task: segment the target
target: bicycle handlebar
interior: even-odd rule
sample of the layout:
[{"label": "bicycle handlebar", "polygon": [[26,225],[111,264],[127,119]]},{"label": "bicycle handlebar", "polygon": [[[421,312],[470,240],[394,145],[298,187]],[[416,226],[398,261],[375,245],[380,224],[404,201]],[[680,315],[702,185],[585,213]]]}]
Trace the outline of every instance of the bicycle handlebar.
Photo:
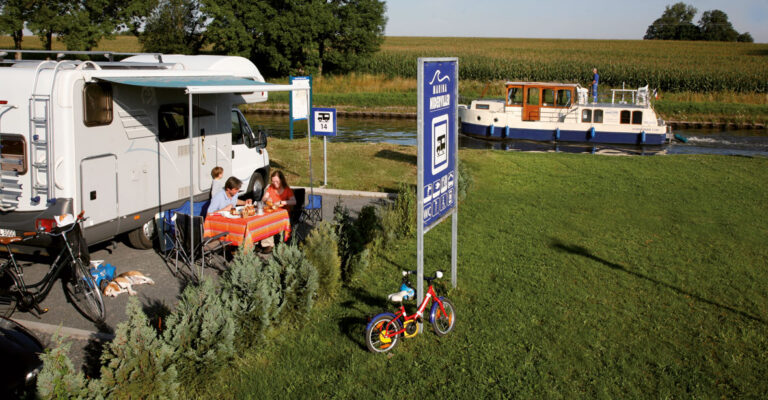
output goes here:
[{"label": "bicycle handlebar", "polygon": [[[428,280],[439,279],[443,277],[443,273],[441,270],[437,270],[434,276],[432,277],[424,277],[425,280]],[[403,277],[407,277],[410,274],[417,275],[419,271],[411,270],[403,270],[402,273]]]}]

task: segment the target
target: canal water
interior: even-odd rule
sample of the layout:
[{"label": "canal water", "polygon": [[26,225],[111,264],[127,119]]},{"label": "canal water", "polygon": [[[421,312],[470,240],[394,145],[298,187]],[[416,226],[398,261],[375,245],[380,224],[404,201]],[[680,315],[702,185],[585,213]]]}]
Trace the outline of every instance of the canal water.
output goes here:
[{"label": "canal water", "polygon": [[[686,129],[673,131],[689,139],[687,143],[674,142],[663,146],[640,146],[573,144],[521,141],[491,141],[460,135],[459,146],[465,148],[496,149],[514,151],[561,152],[607,154],[631,154],[644,155],[667,154],[712,154],[754,156],[768,156],[768,131],[761,130]],[[404,145],[417,145],[417,123],[415,119],[354,118],[340,117],[337,122],[338,136],[329,138],[329,142],[383,142]],[[288,115],[246,114],[247,119],[253,128],[261,127],[272,137],[286,138],[290,136]],[[294,127],[294,138],[306,138],[307,121],[296,121]]]}]

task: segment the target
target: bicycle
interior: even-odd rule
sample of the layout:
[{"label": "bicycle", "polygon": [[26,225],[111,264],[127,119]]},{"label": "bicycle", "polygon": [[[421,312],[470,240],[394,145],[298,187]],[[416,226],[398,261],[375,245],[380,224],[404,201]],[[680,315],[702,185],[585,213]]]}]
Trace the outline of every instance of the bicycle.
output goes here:
[{"label": "bicycle", "polygon": [[[79,223],[85,220],[82,211],[73,223],[60,227],[54,227],[53,220],[43,220],[41,230],[37,232],[25,232],[21,236],[0,238],[0,244],[4,245],[8,252],[8,260],[0,266],[0,316],[10,317],[17,308],[22,311],[34,310],[38,315],[46,313],[49,309],[40,307],[40,303],[46,298],[59,276],[68,269],[69,274],[62,276],[62,285],[66,296],[76,309],[84,316],[95,323],[105,319],[105,309],[100,291],[93,278],[81,259],[81,245],[83,238]],[[17,263],[11,248],[12,244],[35,238],[45,234],[54,238],[61,237],[64,245],[50,266],[49,270],[41,280],[32,284],[27,284],[24,279],[23,269]]]},{"label": "bicycle", "polygon": [[429,321],[432,325],[435,332],[438,336],[443,336],[451,332],[455,325],[455,309],[451,301],[446,298],[437,295],[432,285],[432,281],[443,277],[442,271],[436,271],[435,276],[423,278],[429,285],[426,295],[414,314],[408,315],[402,301],[413,298],[413,289],[408,277],[411,273],[416,275],[417,271],[403,271],[403,279],[400,291],[389,295],[388,300],[401,305],[398,312],[393,314],[388,312],[379,314],[372,318],[366,328],[366,345],[369,351],[376,353],[382,353],[392,350],[399,342],[399,337],[412,338],[419,334],[421,330],[421,320],[428,303],[432,303],[429,316]]}]

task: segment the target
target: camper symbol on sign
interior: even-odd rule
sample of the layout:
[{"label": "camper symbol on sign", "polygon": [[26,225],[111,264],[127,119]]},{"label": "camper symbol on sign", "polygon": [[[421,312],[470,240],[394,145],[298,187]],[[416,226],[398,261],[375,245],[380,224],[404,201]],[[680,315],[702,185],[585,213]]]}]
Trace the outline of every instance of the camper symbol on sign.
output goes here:
[{"label": "camper symbol on sign", "polygon": [[312,108],[312,121],[313,135],[318,136],[336,136],[336,109],[332,108]]}]

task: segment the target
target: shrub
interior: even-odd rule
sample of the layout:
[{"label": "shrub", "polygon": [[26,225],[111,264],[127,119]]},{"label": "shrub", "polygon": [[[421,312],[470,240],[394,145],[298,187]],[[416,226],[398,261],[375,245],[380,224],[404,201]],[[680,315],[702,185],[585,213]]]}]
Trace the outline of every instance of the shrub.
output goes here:
[{"label": "shrub", "polygon": [[165,340],[173,349],[173,359],[177,369],[180,383],[193,388],[201,381],[200,376],[209,376],[227,365],[234,353],[234,339],[235,324],[233,316],[225,308],[213,282],[210,278],[204,278],[198,286],[190,285],[183,292],[180,300],[174,313],[168,317],[168,328],[164,334]]},{"label": "shrub", "polygon": [[382,212],[381,225],[386,241],[390,242],[400,238],[411,237],[416,233],[416,192],[415,187],[401,183],[398,189],[398,193],[395,202],[387,205]]},{"label": "shrub", "polygon": [[277,317],[281,320],[296,321],[305,318],[311,309],[318,289],[318,272],[308,261],[302,252],[294,245],[277,246],[268,264],[273,268],[281,271],[281,278],[282,300],[280,306],[280,313]]},{"label": "shrub", "polygon": [[262,335],[269,324],[264,324],[265,320],[269,322],[270,318],[262,318],[262,312],[264,301],[264,296],[271,292],[261,289],[265,286],[269,286],[261,274],[263,263],[259,257],[254,253],[252,247],[242,246],[234,257],[227,270],[223,275],[221,281],[221,297],[224,308],[233,315],[237,325],[235,341],[240,348],[251,347]]},{"label": "shrub", "polygon": [[467,194],[472,188],[474,181],[470,171],[466,164],[462,162],[458,162],[458,173],[457,186],[458,193],[457,200],[460,202],[466,198]]},{"label": "shrub", "polygon": [[105,397],[116,398],[176,398],[178,390],[176,367],[171,364],[172,349],[158,337],[156,330],[150,326],[148,318],[142,310],[140,303],[136,297],[131,297],[127,304],[126,313],[129,318],[128,321],[118,324],[115,339],[109,343],[101,357],[102,362],[101,375],[101,385]]},{"label": "shrub", "polygon": [[[46,399],[55,398],[85,398],[88,394],[84,375],[80,372],[76,373],[72,363],[68,356],[71,343],[64,343],[62,337],[55,333],[52,340],[56,345],[51,349],[45,351],[40,357],[44,365],[37,378],[37,385],[38,395],[42,398]],[[3,360],[3,362],[10,362],[10,360]]]},{"label": "shrub", "polygon": [[358,218],[355,222],[359,239],[363,246],[365,246],[372,242],[381,232],[381,219],[377,212],[377,207],[370,205],[365,205],[361,210]]},{"label": "shrub", "polygon": [[318,296],[330,299],[335,297],[339,289],[341,282],[341,261],[338,250],[338,239],[332,225],[330,223],[323,221],[316,226],[308,236],[305,241],[302,248],[307,259],[315,268],[318,274],[319,280]]}]

